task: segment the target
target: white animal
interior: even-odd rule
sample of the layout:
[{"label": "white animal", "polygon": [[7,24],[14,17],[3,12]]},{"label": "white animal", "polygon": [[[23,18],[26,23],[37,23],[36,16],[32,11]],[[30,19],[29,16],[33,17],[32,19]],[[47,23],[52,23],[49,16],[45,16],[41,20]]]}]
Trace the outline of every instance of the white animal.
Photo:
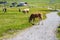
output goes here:
[{"label": "white animal", "polygon": [[27,8],[23,10],[28,11],[29,11],[29,8]]},{"label": "white animal", "polygon": [[29,12],[29,8],[26,8],[21,11],[24,13],[28,13]]}]

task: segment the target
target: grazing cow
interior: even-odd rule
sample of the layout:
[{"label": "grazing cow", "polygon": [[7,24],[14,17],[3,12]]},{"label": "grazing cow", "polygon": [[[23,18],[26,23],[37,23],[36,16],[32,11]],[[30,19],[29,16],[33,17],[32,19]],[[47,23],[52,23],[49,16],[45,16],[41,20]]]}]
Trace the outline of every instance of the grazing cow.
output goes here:
[{"label": "grazing cow", "polygon": [[25,8],[27,9],[23,9],[22,12],[25,13],[29,13],[29,8]]},{"label": "grazing cow", "polygon": [[39,13],[37,14],[31,14],[29,18],[29,23],[33,21],[34,22],[36,17],[37,18],[38,18],[42,20],[41,14]]},{"label": "grazing cow", "polygon": [[3,8],[3,9],[4,14],[7,10],[6,8]]}]

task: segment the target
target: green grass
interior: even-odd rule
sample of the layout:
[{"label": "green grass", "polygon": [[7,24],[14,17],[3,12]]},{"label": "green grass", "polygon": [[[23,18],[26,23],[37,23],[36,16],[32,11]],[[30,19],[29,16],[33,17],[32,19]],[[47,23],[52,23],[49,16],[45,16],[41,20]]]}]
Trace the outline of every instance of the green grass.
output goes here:
[{"label": "green grass", "polygon": [[0,35],[5,32],[12,30],[15,31],[13,30],[17,30],[26,29],[24,28],[28,27],[32,25],[28,23],[28,17],[30,16],[25,15],[21,13],[22,14],[18,13],[14,13],[10,14],[11,13],[8,13],[0,15]]},{"label": "green grass", "polygon": [[60,12],[58,14],[60,17]]},{"label": "green grass", "polygon": [[[60,28],[57,28],[57,36],[58,40],[60,40]],[[60,17],[60,12],[58,14]],[[60,25],[59,24],[59,26],[60,26]]]},{"label": "green grass", "polygon": [[[34,6],[37,7],[35,6],[40,7],[48,7],[49,6],[55,9],[55,5],[56,7],[56,8],[60,9],[60,0],[54,0],[54,3],[50,3],[50,0],[37,0],[39,1],[35,0],[31,1],[33,0],[12,0],[14,1],[10,0],[0,0],[1,1],[7,1],[8,3],[7,2],[6,6],[10,6],[12,2],[17,2],[17,4],[16,5],[20,3],[21,2],[27,2],[30,6]],[[0,3],[0,7],[3,7],[5,5],[1,4]]]},{"label": "green grass", "polygon": [[[9,34],[13,33],[18,30],[22,30],[32,26],[32,24],[28,22],[29,18],[31,14],[37,12],[41,12],[43,19],[47,18],[46,17],[46,15],[45,17],[46,13],[50,12],[48,11],[49,12],[43,11],[39,11],[42,10],[49,10],[45,8],[46,9],[40,8],[30,8],[30,12],[27,14],[21,13],[23,12],[18,12],[18,8],[7,8],[8,11],[6,13],[2,12],[2,8],[0,8],[0,36],[4,36],[5,33]],[[23,9],[25,7],[20,8]],[[35,21],[38,22],[38,20]],[[12,33],[12,31],[13,31],[13,32]]]},{"label": "green grass", "polygon": [[[9,8],[8,6],[7,11],[6,13],[2,12],[2,8],[0,8],[0,36],[5,36],[3,35],[7,33],[8,34],[12,34],[18,30],[23,30],[32,26],[32,24],[28,22],[29,16],[33,13],[40,12],[42,15],[43,20],[47,18],[46,17],[45,15],[49,12],[52,12],[50,11],[46,11],[45,10],[49,10],[46,8],[36,8],[34,7],[30,8],[30,12],[27,14],[21,13],[23,12],[18,12],[18,8],[17,7]],[[27,7],[21,7],[22,10]],[[38,19],[34,22],[34,23],[38,22]],[[42,10],[43,10],[44,10],[43,12]]]},{"label": "green grass", "polygon": [[[50,2],[50,0],[37,0],[39,1],[35,0],[31,1],[33,0],[13,0],[15,2],[27,1],[28,2]],[[5,1],[12,2],[12,0],[1,0],[0,1]],[[57,1],[59,4],[60,0],[54,0],[55,4]]]},{"label": "green grass", "polygon": [[[57,36],[58,40],[60,40],[60,28],[57,28]],[[58,14],[60,17],[60,12]],[[59,26],[60,26],[60,25],[59,24]]]},{"label": "green grass", "polygon": [[[1,3],[0,6],[0,36],[4,36],[4,33],[11,34],[18,30],[22,30],[32,26],[33,25],[28,22],[29,16],[32,14],[30,13],[41,12],[43,20],[44,19],[46,19],[46,16],[45,15],[49,12],[51,11],[40,11],[43,10],[49,10],[45,8],[44,7],[48,7],[49,6],[53,8],[54,10],[56,5],[56,8],[60,9],[60,0],[55,0],[54,2],[56,3],[52,4],[49,4],[50,0],[37,0],[39,1],[35,0],[31,1],[33,0],[12,0],[14,1],[10,0],[0,0],[1,1],[5,1],[9,2],[6,6],[8,11],[6,13],[2,12],[3,5]],[[18,12],[18,8],[15,7],[11,8],[7,7],[10,6],[12,2],[17,2],[18,3],[22,1],[24,2],[28,2],[28,4],[33,8],[30,8],[30,12],[27,14],[23,14],[22,12]],[[60,38],[59,34],[60,35],[58,32],[57,36],[58,34],[58,38]],[[27,7],[21,7],[21,9],[22,9]],[[57,14],[60,16],[60,13]],[[40,8],[38,7],[42,7],[44,8]],[[38,20],[35,21],[38,22]],[[58,28],[58,30],[59,30],[59,29]]]},{"label": "green grass", "polygon": [[56,37],[57,35],[58,40],[60,40],[60,28],[57,28],[57,32]]}]

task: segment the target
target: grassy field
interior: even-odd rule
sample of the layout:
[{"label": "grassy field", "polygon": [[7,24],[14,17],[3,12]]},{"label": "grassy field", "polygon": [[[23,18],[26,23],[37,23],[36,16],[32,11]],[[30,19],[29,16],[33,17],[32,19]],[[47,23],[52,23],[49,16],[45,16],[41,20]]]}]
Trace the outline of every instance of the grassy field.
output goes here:
[{"label": "grassy field", "polygon": [[[57,28],[57,38],[60,40],[60,28]],[[60,17],[60,12],[58,14]],[[59,24],[59,26],[60,26],[60,25]]]},{"label": "grassy field", "polygon": [[[45,17],[46,13],[50,12],[48,11],[49,12],[43,11],[39,11],[42,10],[47,10],[49,9],[37,8],[30,8],[30,12],[26,14],[22,13],[23,12],[18,12],[18,8],[14,7],[12,8],[7,8],[7,12],[5,14],[2,10],[2,8],[0,8],[0,36],[4,36],[4,34],[7,34],[5,33],[10,34],[11,34],[17,31],[18,30],[23,30],[24,29],[32,26],[32,24],[28,22],[29,20],[30,15],[33,13],[37,12],[41,12],[43,20],[44,18],[45,20],[46,16]],[[25,7],[20,8],[23,10]],[[38,20],[35,21],[38,22]]]},{"label": "grassy field", "polygon": [[[55,8],[55,7],[59,9],[60,9],[60,0],[54,0],[53,3],[49,1],[52,1],[50,0],[37,0],[39,1],[35,0],[31,1],[33,0],[0,0],[1,1],[7,1],[8,3],[7,2],[6,6],[10,6],[12,2],[16,2],[17,4],[16,5],[20,3],[21,2],[27,2],[30,6],[34,6],[37,7],[35,6],[40,7],[46,7],[47,8],[49,6],[53,8],[54,10]],[[4,4],[0,4],[0,7],[4,6],[2,5]]]},{"label": "grassy field", "polygon": [[56,33],[58,40],[60,40],[60,28],[57,28],[57,35]]},{"label": "grassy field", "polygon": [[[41,12],[43,20],[44,19],[47,17],[45,15],[49,12],[51,11],[40,11],[43,10],[49,10],[45,8],[49,7],[48,6],[54,9],[55,9],[56,6],[56,9],[60,9],[60,0],[55,0],[55,3],[53,4],[49,4],[50,0],[37,0],[39,1],[35,0],[31,1],[33,0],[12,0],[14,1],[10,0],[0,0],[1,1],[5,1],[10,2],[6,5],[7,7],[7,11],[5,14],[2,10],[2,9],[4,5],[2,4],[0,4],[0,36],[4,36],[7,32],[7,34],[11,34],[17,31],[18,30],[23,30],[24,29],[32,26],[32,24],[28,22],[29,16],[32,14],[30,13]],[[30,7],[30,12],[27,14],[21,13],[23,12],[18,12],[19,7],[18,9],[17,7],[9,8],[8,6],[10,6],[12,2],[17,2],[18,3],[23,1],[24,2],[28,2],[29,5],[33,7],[31,9]],[[57,35],[58,35],[58,38],[60,38],[59,34],[60,36],[59,31]],[[27,7],[21,7],[22,10]],[[60,15],[60,13],[57,14]],[[35,21],[38,22],[38,20]],[[58,30],[60,30],[59,28]],[[41,7],[43,8],[40,8]]]},{"label": "grassy field", "polygon": [[60,12],[58,14],[60,17]]}]

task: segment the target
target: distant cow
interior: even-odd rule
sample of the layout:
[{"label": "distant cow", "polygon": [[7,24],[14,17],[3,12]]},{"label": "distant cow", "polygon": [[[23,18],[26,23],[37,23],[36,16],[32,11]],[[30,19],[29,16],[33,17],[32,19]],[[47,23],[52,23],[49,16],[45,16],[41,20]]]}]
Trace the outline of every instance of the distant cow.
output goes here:
[{"label": "distant cow", "polygon": [[3,9],[4,14],[7,10],[6,8],[3,8]]},{"label": "distant cow", "polygon": [[22,12],[25,13],[29,13],[29,8],[25,8],[27,9],[23,9]]}]

